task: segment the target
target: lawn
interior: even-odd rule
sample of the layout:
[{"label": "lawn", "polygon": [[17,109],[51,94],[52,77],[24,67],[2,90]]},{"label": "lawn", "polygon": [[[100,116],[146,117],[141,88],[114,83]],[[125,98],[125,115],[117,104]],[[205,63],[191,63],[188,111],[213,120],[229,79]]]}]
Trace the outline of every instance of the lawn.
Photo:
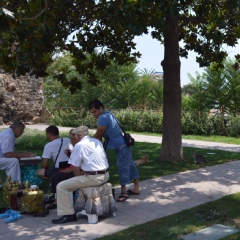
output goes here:
[{"label": "lawn", "polygon": [[[134,226],[122,231],[116,233],[112,235],[107,236],[97,239],[106,240],[120,240],[124,239],[139,240],[178,240],[182,239],[183,235],[211,226],[215,224],[221,224],[240,229],[240,193],[237,194],[229,195],[219,200],[213,201],[172,215],[151,221],[144,224]],[[235,240],[240,239],[240,234],[235,234],[235,235],[224,238],[226,240]],[[207,239],[201,239],[204,240],[209,240]]]},{"label": "lawn", "polygon": [[[212,202],[166,217],[155,220],[141,225],[135,226],[110,236],[107,236],[100,239],[115,239],[130,239],[134,240],[141,239],[151,240],[160,239],[181,239],[181,236],[186,233],[198,230],[216,223],[223,224],[240,228],[239,222],[240,216],[240,208],[239,204],[240,194],[236,194],[227,196],[222,199]],[[170,174],[196,169],[203,166],[200,164],[194,164],[193,161],[192,152],[196,152],[205,156],[208,162],[203,165],[208,166],[226,163],[227,162],[240,159],[240,154],[235,152],[229,152],[217,150],[203,149],[184,147],[184,156],[186,161],[179,162],[178,164],[160,161],[159,158],[161,144],[136,142],[133,148],[133,155],[135,160],[141,158],[145,155],[148,155],[151,161],[144,165],[138,167],[140,174],[140,180],[150,179]],[[44,131],[32,130],[27,129],[23,136],[18,141],[16,147],[16,151],[31,151],[36,153],[41,156],[43,147],[47,142]],[[118,174],[116,168],[115,151],[107,151],[107,154],[109,162],[110,182],[114,185],[119,185]],[[40,187],[46,194],[49,190],[49,182],[44,180]],[[6,206],[2,196],[2,189],[0,189],[0,207]],[[228,139],[224,138],[224,142],[232,143],[236,144],[237,139]],[[0,170],[0,175],[4,181],[6,177],[4,172]],[[228,239],[240,239],[240,235],[232,236]],[[68,132],[62,132],[61,136],[68,136]],[[215,141],[220,139],[219,137],[215,137]],[[196,136],[192,136],[192,139],[196,139]],[[191,139],[189,135],[187,139]]]}]

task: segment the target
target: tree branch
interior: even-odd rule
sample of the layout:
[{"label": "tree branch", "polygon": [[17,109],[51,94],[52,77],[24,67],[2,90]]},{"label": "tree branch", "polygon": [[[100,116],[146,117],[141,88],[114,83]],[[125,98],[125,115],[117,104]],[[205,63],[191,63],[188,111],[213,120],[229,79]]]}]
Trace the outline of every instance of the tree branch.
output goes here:
[{"label": "tree branch", "polygon": [[47,0],[45,0],[45,6],[43,10],[42,8],[42,11],[38,14],[35,16],[31,18],[21,18],[17,20],[33,20],[41,16],[47,9],[48,5]]}]

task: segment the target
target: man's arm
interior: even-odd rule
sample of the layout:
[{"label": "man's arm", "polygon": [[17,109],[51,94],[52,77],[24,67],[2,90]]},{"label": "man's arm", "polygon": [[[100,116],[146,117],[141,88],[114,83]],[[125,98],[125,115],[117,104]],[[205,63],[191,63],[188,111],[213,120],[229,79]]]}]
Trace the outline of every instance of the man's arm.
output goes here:
[{"label": "man's arm", "polygon": [[102,141],[102,137],[103,137],[106,131],[107,127],[105,126],[98,126],[97,129],[96,133],[93,135],[93,137],[100,140],[101,141]]},{"label": "man's arm", "polygon": [[35,157],[36,155],[35,153],[29,152],[7,152],[6,154],[5,152],[5,157],[8,158],[23,158],[27,157],[25,158],[31,157]]},{"label": "man's arm", "polygon": [[49,166],[50,159],[48,159],[44,158],[42,164],[42,168],[47,169]]}]

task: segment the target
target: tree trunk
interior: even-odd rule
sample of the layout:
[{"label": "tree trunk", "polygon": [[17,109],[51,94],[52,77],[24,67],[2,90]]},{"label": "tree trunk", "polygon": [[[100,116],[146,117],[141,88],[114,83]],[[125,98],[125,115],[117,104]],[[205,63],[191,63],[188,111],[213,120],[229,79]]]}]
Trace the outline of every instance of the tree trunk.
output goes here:
[{"label": "tree trunk", "polygon": [[172,161],[176,162],[182,160],[183,160],[182,139],[181,111],[181,96],[180,73],[179,44],[178,23],[177,17],[166,18],[167,25],[164,31],[164,45],[165,49],[164,56],[164,60],[162,61],[162,65],[164,73],[163,100],[163,128],[162,147],[160,157],[161,160],[168,161]]}]

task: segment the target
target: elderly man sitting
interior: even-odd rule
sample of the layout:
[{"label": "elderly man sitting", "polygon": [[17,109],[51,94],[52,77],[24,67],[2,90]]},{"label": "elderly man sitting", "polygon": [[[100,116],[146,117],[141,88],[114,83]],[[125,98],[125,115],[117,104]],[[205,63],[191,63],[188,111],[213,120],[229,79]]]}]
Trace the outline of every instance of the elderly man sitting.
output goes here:
[{"label": "elderly man sitting", "polygon": [[18,158],[30,157],[34,157],[37,155],[31,152],[14,152],[15,142],[16,144],[16,139],[21,136],[24,132],[25,128],[25,124],[20,121],[14,121],[12,125],[7,129],[1,132],[0,135],[0,169],[5,171],[5,172],[7,176],[11,175],[11,180],[13,181],[17,180],[17,181],[21,182],[21,175],[19,162]]},{"label": "elderly man sitting", "polygon": [[107,182],[109,178],[109,174],[107,170],[109,166],[105,151],[104,151],[102,143],[100,140],[88,136],[88,127],[84,126],[81,126],[71,131],[72,134],[75,134],[75,137],[78,142],[75,145],[73,149],[68,163],[74,166],[74,171],[75,177],[69,179],[61,182],[57,186],[57,211],[58,215],[63,217],[52,221],[52,223],[58,224],[70,222],[77,221],[77,217],[73,208],[69,194],[71,192],[81,188],[97,186],[101,185]]}]

